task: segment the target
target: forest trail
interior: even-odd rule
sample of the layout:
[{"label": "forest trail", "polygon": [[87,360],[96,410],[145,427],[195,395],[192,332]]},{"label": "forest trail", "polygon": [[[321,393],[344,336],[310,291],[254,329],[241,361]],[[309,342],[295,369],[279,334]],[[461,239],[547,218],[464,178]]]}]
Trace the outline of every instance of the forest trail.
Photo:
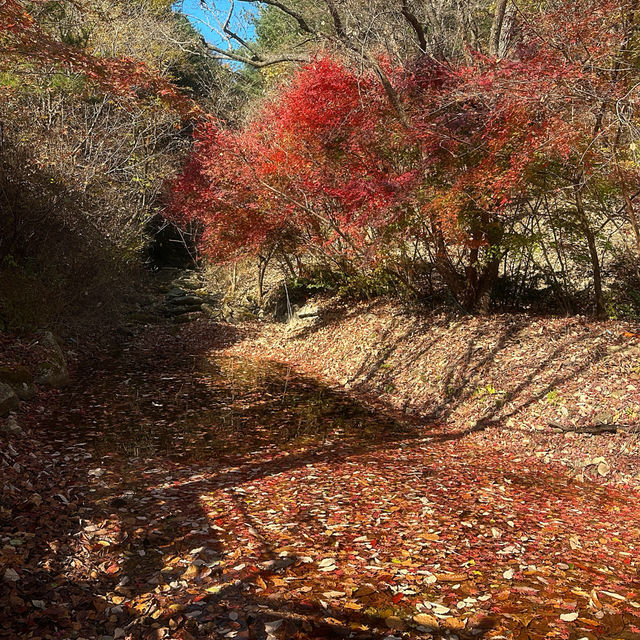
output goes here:
[{"label": "forest trail", "polygon": [[79,384],[51,400],[51,410],[25,417],[28,436],[10,441],[8,480],[17,491],[2,502],[2,557],[5,567],[0,616],[0,638],[361,638],[506,638],[631,639],[640,637],[639,496],[588,482],[578,483],[542,464],[472,447],[465,441],[383,410],[364,407],[351,397],[274,363],[223,356],[224,348],[243,338],[239,330],[229,325],[200,321],[178,327],[149,326],[118,352],[87,363],[75,374]]}]

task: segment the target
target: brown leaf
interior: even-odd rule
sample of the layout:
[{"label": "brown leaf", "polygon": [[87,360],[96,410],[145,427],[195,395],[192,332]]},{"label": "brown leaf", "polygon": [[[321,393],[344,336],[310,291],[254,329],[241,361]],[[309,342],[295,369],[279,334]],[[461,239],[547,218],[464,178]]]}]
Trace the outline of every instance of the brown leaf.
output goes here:
[{"label": "brown leaf", "polygon": [[429,614],[422,613],[414,616],[413,621],[417,624],[429,628],[436,629],[440,626],[438,620],[436,617]]}]

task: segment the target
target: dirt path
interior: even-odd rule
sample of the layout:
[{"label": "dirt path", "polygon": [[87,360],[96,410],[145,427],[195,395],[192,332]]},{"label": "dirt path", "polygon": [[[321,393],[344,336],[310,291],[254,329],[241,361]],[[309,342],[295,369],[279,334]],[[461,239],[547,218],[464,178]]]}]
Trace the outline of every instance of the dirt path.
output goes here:
[{"label": "dirt path", "polygon": [[51,400],[53,410],[34,409],[24,420],[28,436],[11,436],[0,443],[3,485],[0,508],[0,638],[359,638],[392,637],[630,639],[640,637],[639,496],[588,483],[579,484],[536,460],[516,459],[379,409],[374,412],[347,396],[278,365],[214,354],[243,336],[231,327],[201,321],[173,330],[165,326],[150,327],[118,353],[87,364],[76,375],[77,387]]}]

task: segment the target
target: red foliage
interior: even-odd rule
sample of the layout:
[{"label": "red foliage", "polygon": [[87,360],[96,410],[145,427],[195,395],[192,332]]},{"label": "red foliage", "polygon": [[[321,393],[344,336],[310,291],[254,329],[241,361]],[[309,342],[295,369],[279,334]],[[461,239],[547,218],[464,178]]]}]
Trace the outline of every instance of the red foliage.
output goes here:
[{"label": "red foliage", "polygon": [[624,43],[625,29],[619,25],[625,2],[587,0],[563,4],[557,10],[523,16],[515,55],[502,61],[475,54],[471,64],[445,64],[425,56],[403,69],[385,65],[402,101],[410,126],[403,125],[374,73],[358,73],[336,60],[321,58],[302,68],[289,85],[263,105],[260,112],[241,131],[224,131],[220,124],[209,124],[198,133],[196,151],[182,177],[175,183],[171,215],[203,223],[205,251],[215,258],[255,252],[266,242],[275,242],[284,234],[318,250],[377,257],[411,237],[426,237],[436,232],[445,239],[472,248],[499,244],[505,221],[517,211],[515,206],[538,187],[536,176],[553,164],[571,171],[588,171],[604,163],[594,143],[594,117],[603,102],[629,91],[629,78],[624,74],[608,73]]},{"label": "red foliage", "polygon": [[[129,96],[133,98],[151,94],[160,98],[170,107],[180,112],[183,116],[194,115],[198,109],[194,103],[186,98],[173,84],[152,71],[139,61],[125,58],[113,59],[98,58],[87,53],[76,47],[70,46],[54,38],[43,30],[33,18],[33,13],[22,0],[5,0],[0,7],[0,51],[3,59],[0,63],[0,69],[6,68],[17,59],[26,60],[37,65],[55,65],[76,73],[81,74],[104,90],[118,95]],[[45,4],[45,0],[37,0],[28,4],[37,6]]]},{"label": "red foliage", "polygon": [[204,224],[203,248],[210,256],[231,258],[239,253],[255,251],[269,239],[295,236],[324,247],[338,237],[352,250],[367,243],[366,228],[378,230],[398,219],[402,206],[418,175],[401,158],[409,142],[377,82],[369,75],[359,76],[334,60],[320,59],[300,70],[287,90],[268,102],[243,131],[227,131],[218,123],[210,122],[198,130],[194,153],[183,174],[173,185],[174,196],[169,215],[184,220],[197,220]]}]

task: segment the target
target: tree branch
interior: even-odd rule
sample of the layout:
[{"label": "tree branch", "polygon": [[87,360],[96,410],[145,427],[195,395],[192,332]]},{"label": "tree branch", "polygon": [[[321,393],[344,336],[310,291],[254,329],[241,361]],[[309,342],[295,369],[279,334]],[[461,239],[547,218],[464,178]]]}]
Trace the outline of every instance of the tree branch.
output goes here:
[{"label": "tree branch", "polygon": [[420,22],[413,13],[409,10],[408,0],[401,0],[402,6],[402,14],[415,32],[419,42],[419,46],[422,52],[426,53],[427,49],[427,43],[424,29]]},{"label": "tree branch", "polygon": [[227,35],[231,39],[235,41],[254,55],[256,55],[255,50],[247,43],[245,39],[238,35],[237,33],[230,29],[230,23],[234,12],[235,6],[235,0],[230,0],[229,5],[229,9],[226,18],[222,26],[223,33]]},{"label": "tree branch", "polygon": [[297,22],[300,29],[304,32],[312,34],[315,34],[314,30],[309,26],[305,19],[301,14],[287,6],[277,0],[245,0],[246,2],[254,4],[265,4],[277,8],[292,18]]},{"label": "tree branch", "polygon": [[300,63],[304,64],[311,61],[311,57],[307,55],[289,55],[285,54],[277,56],[262,57],[255,54],[250,57],[239,54],[233,51],[226,50],[207,42],[203,38],[202,41],[208,50],[213,53],[215,58],[230,60],[242,63],[258,69],[284,63]]}]

